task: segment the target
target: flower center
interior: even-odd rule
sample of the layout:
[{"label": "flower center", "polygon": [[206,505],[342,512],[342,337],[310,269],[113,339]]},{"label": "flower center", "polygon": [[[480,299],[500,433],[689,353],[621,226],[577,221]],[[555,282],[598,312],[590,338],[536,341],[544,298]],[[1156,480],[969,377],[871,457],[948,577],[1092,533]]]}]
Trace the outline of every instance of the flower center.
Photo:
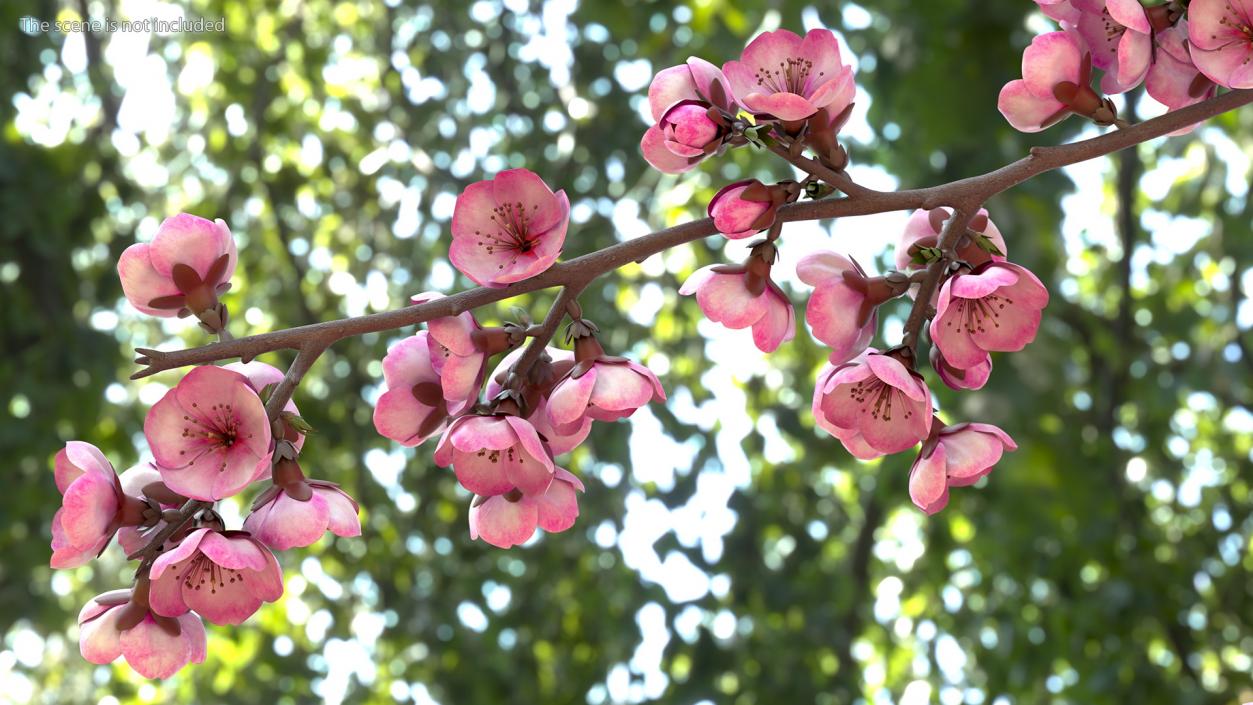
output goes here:
[{"label": "flower center", "polygon": [[530,215],[521,201],[496,206],[492,211],[491,220],[496,227],[495,231],[476,230],[475,235],[479,238],[478,243],[490,255],[502,252],[516,254],[509,262],[497,264],[500,271],[517,261],[517,255],[529,253],[535,249],[536,241],[529,236],[529,220],[539,208],[538,204],[532,205]]},{"label": "flower center", "polygon": [[242,580],[239,571],[223,568],[202,554],[199,554],[183,566],[181,575],[175,566],[175,577],[182,582],[184,588],[198,591],[207,587],[211,594],[215,594],[218,589]]},{"label": "flower center", "polygon": [[946,322],[946,326],[951,327],[956,324],[958,331],[973,335],[986,332],[988,321],[993,328],[999,328],[999,316],[1007,306],[1012,306],[1014,300],[994,293],[979,299],[956,299],[959,309],[956,316],[951,318]]},{"label": "flower center", "polygon": [[[859,412],[864,415],[869,414],[874,420],[888,422],[892,420],[893,408],[897,395],[905,396],[900,390],[884,382],[875,376],[854,384],[849,388],[848,395],[851,401],[860,407]],[[913,411],[907,400],[902,400],[897,405],[905,420],[912,417]]]},{"label": "flower center", "polygon": [[[755,77],[757,85],[765,88],[774,93],[791,93],[804,96],[813,64],[811,60],[800,58],[789,58],[780,62],[776,68],[758,67]],[[817,73],[816,78],[821,78],[825,72],[821,71]]]},{"label": "flower center", "polygon": [[[1226,13],[1220,18],[1219,23],[1228,27],[1244,35],[1245,41],[1253,42],[1253,17],[1246,17],[1241,15],[1243,14],[1228,1]],[[1216,39],[1216,34],[1211,36]],[[1245,63],[1249,60],[1247,57]]]},{"label": "flower center", "polygon": [[[204,451],[228,450],[245,435],[241,428],[240,418],[233,413],[233,405],[229,403],[214,404],[206,410],[202,410],[198,403],[193,402],[191,406],[197,411],[201,411],[203,415],[184,414],[183,419],[184,423],[181,437],[202,445]],[[224,456],[218,470],[223,471],[227,468]],[[179,455],[187,455],[187,448],[179,451]],[[252,438],[252,433],[247,433],[246,438]]]},{"label": "flower center", "polygon": [[1107,8],[1102,10],[1101,20],[1103,24],[1107,44],[1113,48],[1126,30],[1125,26],[1113,19]]}]

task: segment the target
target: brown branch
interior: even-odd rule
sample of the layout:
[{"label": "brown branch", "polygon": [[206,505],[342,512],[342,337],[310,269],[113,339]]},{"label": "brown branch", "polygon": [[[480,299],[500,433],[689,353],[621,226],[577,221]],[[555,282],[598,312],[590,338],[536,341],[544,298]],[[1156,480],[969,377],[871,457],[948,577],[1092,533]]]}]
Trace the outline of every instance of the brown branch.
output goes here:
[{"label": "brown branch", "polygon": [[863,197],[873,194],[882,192],[859,185],[844,171],[831,169],[819,161],[800,155],[793,156],[789,150],[783,145],[776,144],[769,147],[772,152],[813,177],[822,181],[851,197]]},{"label": "brown branch", "polygon": [[[592,280],[627,263],[640,261],[663,250],[717,233],[709,218],[675,226],[558,264],[536,277],[502,288],[479,287],[430,302],[391,311],[291,328],[178,351],[138,350],[147,367],[132,375],[133,380],[169,369],[233,358],[251,359],[260,354],[283,349],[301,349],[308,340],[318,339],[328,346],[341,338],[395,329],[458,313],[538,290]],[[933,187],[892,192],[867,191],[854,196],[792,204],[779,208],[778,219],[788,222],[863,215],[898,210],[976,204],[1044,172],[1100,157],[1169,133],[1253,102],[1253,90],[1237,90],[1129,127],[1076,143],[1032,149],[1031,155],[991,172]]]},{"label": "brown branch", "polygon": [[942,254],[940,258],[929,265],[916,293],[916,297],[904,327],[902,343],[915,365],[922,326],[934,315],[931,302],[945,272],[954,261],[954,249],[974,214],[978,210],[979,204],[957,205],[940,235],[937,246]]},{"label": "brown branch", "polygon": [[526,374],[538,359],[562,322],[571,306],[576,300],[579,294],[588,282],[580,282],[567,285],[562,288],[541,325],[532,335],[532,340],[514,365],[512,371],[521,376]]}]

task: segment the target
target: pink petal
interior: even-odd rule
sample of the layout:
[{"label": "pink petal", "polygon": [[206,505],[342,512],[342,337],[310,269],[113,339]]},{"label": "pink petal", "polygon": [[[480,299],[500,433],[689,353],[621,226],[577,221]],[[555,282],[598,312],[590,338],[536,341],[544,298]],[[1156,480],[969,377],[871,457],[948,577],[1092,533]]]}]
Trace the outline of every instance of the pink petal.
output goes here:
[{"label": "pink petal", "polygon": [[149,596],[149,605],[151,610],[157,614],[172,617],[176,617],[187,613],[190,608],[183,598],[183,588],[186,573],[191,562],[188,558],[175,564],[167,564],[168,570],[163,572],[160,578],[152,578]]},{"label": "pink petal", "polygon": [[744,275],[727,273],[713,273],[696,292],[698,304],[708,318],[731,329],[741,329],[751,326],[766,314],[769,301],[765,293],[755,296],[750,293],[746,287]]},{"label": "pink petal", "polygon": [[1082,55],[1078,44],[1073,36],[1063,30],[1036,36],[1024,52],[1022,64],[1023,78],[1027,88],[1035,97],[1052,99],[1054,87],[1059,83],[1067,81],[1079,84]]},{"label": "pink petal", "polygon": [[85,473],[93,474],[105,479],[111,479],[115,472],[111,464],[99,449],[92,444],[80,441],[69,441],[55,457],[54,479],[59,491],[63,494],[72,483]]},{"label": "pink petal", "polygon": [[733,183],[720,190],[711,200],[708,207],[708,214],[713,218],[715,227],[729,239],[741,239],[750,236],[758,231],[753,225],[772,207],[769,203],[746,200],[740,197],[753,181],[747,180]]},{"label": "pink petal", "polygon": [[467,416],[462,423],[455,424],[449,431],[451,443],[458,450],[469,453],[475,453],[482,449],[493,450],[502,450],[510,448],[517,444],[518,440],[513,429],[505,418],[497,416]]},{"label": "pink petal", "polygon": [[180,263],[189,266],[203,278],[217,259],[224,254],[231,256],[224,279],[228,281],[235,268],[236,250],[231,233],[222,220],[212,221],[185,213],[181,213],[163,221],[151,244],[150,256],[152,265],[156,272],[164,276],[170,276],[174,265]]},{"label": "pink petal", "polygon": [[437,426],[431,435],[419,435],[418,430],[434,410],[432,407],[424,405],[416,399],[408,386],[396,389],[392,389],[380,396],[373,412],[373,423],[379,434],[407,446],[415,446],[423,442],[441,428]]},{"label": "pink petal", "polygon": [[597,364],[597,377],[590,401],[591,405],[600,409],[611,411],[633,411],[653,399],[656,388],[649,378],[651,373],[646,376],[629,364]]},{"label": "pink petal", "polygon": [[746,108],[755,113],[768,114],[782,120],[801,120],[809,117],[818,111],[820,107],[800,96],[792,93],[767,93],[753,92],[742,97],[742,102]]},{"label": "pink petal", "polygon": [[[690,71],[699,98],[712,102],[713,98],[713,87],[715,83],[720,84],[722,92],[727,101],[734,99],[734,94],[726,78],[717,66],[699,57],[689,57],[685,65]],[[650,106],[652,103],[652,95],[650,86]]]},{"label": "pink petal", "polygon": [[[1149,34],[1143,34],[1129,31],[1124,33],[1118,49],[1117,79],[1123,90],[1127,90],[1143,81],[1148,70],[1152,57],[1152,40]],[[1129,0],[1137,4],[1136,0]]]},{"label": "pink petal", "polygon": [[472,339],[473,333],[481,328],[470,311],[465,311],[458,315],[433,319],[427,322],[427,327],[431,338],[458,356],[471,356],[479,353]]},{"label": "pink petal", "polygon": [[1015,271],[1005,267],[992,266],[987,268],[980,272],[955,276],[950,279],[950,291],[952,296],[968,299],[979,299],[984,298],[1004,287],[1010,287],[1018,283],[1018,276]]},{"label": "pink petal", "polygon": [[795,314],[791,302],[778,295],[770,288],[759,298],[767,299],[767,310],[759,320],[752,325],[754,344],[763,352],[773,352],[784,342],[791,340],[795,334]]},{"label": "pink petal", "polygon": [[206,534],[201,541],[199,549],[205,556],[219,566],[232,570],[244,570],[258,571],[266,569],[265,551],[250,538],[243,536],[228,536],[215,531]]},{"label": "pink petal", "polygon": [[401,387],[409,388],[421,382],[439,381],[431,363],[429,339],[429,333],[424,330],[391,346],[383,360],[383,368],[384,378],[389,388],[393,389]]},{"label": "pink petal", "polygon": [[932,321],[929,328],[931,338],[949,364],[957,369],[968,369],[984,362],[987,356],[987,351],[976,344],[966,330],[962,317],[961,306],[950,306],[945,312],[936,316]]},{"label": "pink petal", "polygon": [[207,528],[201,528],[193,531],[184,538],[176,547],[161,554],[153,563],[150,573],[151,578],[155,580],[161,577],[167,568],[189,558],[197,552],[202,541],[212,530]]},{"label": "pink petal", "polygon": [[202,620],[196,615],[188,614],[177,618],[181,632],[180,636],[187,649],[189,663],[203,663],[206,657],[206,635]]},{"label": "pink petal", "polygon": [[465,357],[450,355],[445,361],[441,370],[441,386],[444,398],[449,402],[456,403],[477,396],[486,368],[487,356],[481,352]]},{"label": "pink petal", "polygon": [[474,493],[486,496],[507,493],[515,487],[507,472],[507,468],[510,464],[508,459],[513,450],[490,450],[480,454],[476,452],[472,453],[459,450],[454,453],[452,465],[459,483],[468,490]]},{"label": "pink petal", "polygon": [[143,677],[151,679],[166,679],[173,675],[190,661],[193,654],[192,641],[193,635],[189,634],[186,639],[182,633],[176,636],[171,635],[158,625],[151,616],[147,616],[134,627],[120,634],[119,643],[122,654],[130,666]]},{"label": "pink petal", "polygon": [[[80,616],[80,653],[87,662],[99,664],[109,664],[121,655],[121,635],[117,628],[117,620],[121,612],[117,607],[106,608],[102,615],[90,621],[84,621]],[[87,613],[86,606],[83,613]]]},{"label": "pink petal", "polygon": [[963,486],[972,483],[990,471],[999,461],[1005,448],[1015,449],[1016,445],[1006,433],[997,427],[985,424],[971,424],[952,434],[941,433],[940,444],[947,452],[947,472],[953,486]]},{"label": "pink petal", "polygon": [[823,285],[819,285],[811,295],[806,307],[806,319],[812,328],[813,336],[832,348],[832,356],[844,362],[859,353],[858,344],[867,338],[866,332],[873,333],[874,319],[866,327],[857,326],[858,310],[864,300],[864,296],[845,284],[842,279],[834,279]]},{"label": "pink petal", "polygon": [[66,539],[76,547],[92,546],[110,534],[109,527],[118,511],[119,507],[113,481],[94,473],[84,475],[73,482],[65,493],[62,505],[64,509],[61,522]]},{"label": "pink petal", "polygon": [[319,540],[327,527],[329,512],[327,501],[316,490],[307,502],[294,499],[282,491],[271,501],[249,515],[245,520],[243,528],[268,547],[277,550],[287,550],[292,548],[309,546]]},{"label": "pink petal", "polygon": [[563,426],[576,422],[585,415],[597,380],[598,371],[597,366],[594,366],[580,378],[566,377],[555,386],[548,400],[547,411],[550,422],[556,426]]},{"label": "pink petal", "polygon": [[1145,10],[1138,0],[1106,0],[1105,4],[1108,12],[1115,21],[1136,33],[1147,36],[1153,31]]},{"label": "pink petal", "polygon": [[937,512],[947,506],[948,496],[948,485],[945,472],[946,464],[944,446],[938,445],[929,458],[920,455],[915,461],[909,475],[909,490],[912,502],[929,515]]},{"label": "pink petal", "polygon": [[281,568],[272,552],[262,547],[259,547],[265,557],[266,568],[260,571],[248,571],[244,573],[244,579],[247,586],[254,596],[266,602],[272,602],[277,600],[283,595],[284,587]]},{"label": "pink petal", "polygon": [[137,243],[128,247],[120,256],[117,267],[124,295],[133,307],[142,313],[160,317],[175,317],[179,309],[158,309],[150,307],[148,303],[157,298],[176,295],[181,293],[170,277],[161,275],[152,267],[150,253],[151,246],[146,243]]},{"label": "pink petal", "polygon": [[328,518],[327,529],[336,535],[343,537],[353,537],[361,535],[361,526],[357,507],[346,493],[338,489],[314,490],[321,493],[328,506]]},{"label": "pink petal", "polygon": [[[827,29],[810,29],[803,38],[799,47],[799,53],[793,56],[812,62],[806,88],[806,94],[813,98],[813,90],[816,84],[828,85],[838,79],[843,69],[839,44],[833,32]],[[814,102],[823,106],[827,103]]]},{"label": "pink petal", "polygon": [[806,255],[799,260],[796,267],[796,272],[801,281],[813,287],[817,287],[832,280],[838,279],[842,280],[842,276],[845,271],[857,271],[854,263],[845,256],[829,251],[820,251]]},{"label": "pink petal", "polygon": [[568,211],[544,181],[536,173],[524,168],[516,168],[502,171],[496,174],[491,181],[494,200],[497,205],[522,204],[529,228],[532,232],[548,230],[557,224]]},{"label": "pink petal", "polygon": [[690,170],[699,163],[699,159],[692,159],[675,154],[666,145],[666,138],[663,130],[655,126],[648,129],[641,140],[640,149],[646,161],[657,170],[669,174],[679,174]]},{"label": "pink petal", "polygon": [[1067,107],[1052,97],[1041,98],[1030,92],[1022,79],[1009,82],[1001,90],[998,100],[998,109],[1011,125],[1017,130],[1030,133],[1042,131],[1052,116]]},{"label": "pink petal", "polygon": [[237,625],[243,623],[260,607],[262,600],[254,595],[241,575],[230,575],[223,571],[220,579],[215,581],[212,573],[205,574],[203,584],[184,588],[183,597],[188,607],[212,623],[220,625]]},{"label": "pink petal", "polygon": [[655,75],[649,87],[648,98],[651,112],[654,122],[660,121],[662,117],[672,106],[681,101],[698,99],[697,86],[687,64],[664,68]]},{"label": "pink petal", "polygon": [[538,526],[548,532],[560,532],[569,529],[575,522],[578,516],[577,494],[582,488],[582,484],[569,472],[559,468],[558,475],[544,493],[536,501]]},{"label": "pink petal", "polygon": [[[1239,16],[1233,11],[1237,9],[1231,3],[1242,4],[1242,0],[1193,0],[1188,5],[1188,22],[1189,38],[1194,50],[1194,58],[1200,68],[1200,60],[1196,57],[1197,53],[1219,49],[1225,46],[1232,46],[1249,41],[1239,29]],[[1253,11],[1246,6],[1239,8],[1247,23]]]},{"label": "pink petal", "polygon": [[721,69],[735,96],[740,100],[745,96],[760,90],[756,80],[755,69],[740,61],[733,60],[725,63]]},{"label": "pink petal", "polygon": [[[762,32],[746,46],[741,57],[744,64],[751,69],[772,69],[785,64],[790,59],[803,58],[815,58],[804,55],[805,42],[800,36],[786,29]],[[736,90],[737,95],[741,95],[740,91]],[[811,44],[811,48],[819,48]],[[836,59],[838,63],[838,53]]]},{"label": "pink petal", "polygon": [[871,354],[866,357],[866,363],[877,377],[884,382],[896,388],[915,401],[924,403],[928,398],[926,388],[919,380],[915,378],[903,364],[893,357],[879,354]]},{"label": "pink petal", "polygon": [[1193,47],[1191,55],[1197,69],[1214,82],[1225,87],[1236,89],[1253,87],[1253,76],[1247,70],[1250,61],[1253,57],[1253,44],[1246,40],[1242,42],[1234,42],[1212,50],[1204,50],[1196,46]]},{"label": "pink petal", "polygon": [[506,549],[525,542],[533,535],[538,522],[538,510],[535,503],[526,501],[510,502],[500,496],[492,496],[476,506],[472,506],[470,512],[470,528],[472,538],[479,538],[492,545]]}]

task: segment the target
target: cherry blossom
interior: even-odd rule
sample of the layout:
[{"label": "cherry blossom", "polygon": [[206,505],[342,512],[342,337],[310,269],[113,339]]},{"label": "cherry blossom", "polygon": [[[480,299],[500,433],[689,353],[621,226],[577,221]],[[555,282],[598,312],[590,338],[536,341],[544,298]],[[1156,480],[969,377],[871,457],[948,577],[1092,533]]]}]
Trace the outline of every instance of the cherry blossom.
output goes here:
[{"label": "cherry blossom", "polygon": [[931,394],[923,380],[898,360],[871,348],[853,360],[840,365],[826,365],[819,377],[813,404],[814,414],[819,426],[839,439],[850,453],[859,458],[867,459],[906,450],[927,437],[932,419]]},{"label": "cherry blossom", "polygon": [[770,227],[774,222],[777,208],[781,201],[772,197],[771,191],[757,180],[746,180],[733,183],[721,189],[711,200],[708,206],[708,214],[713,219],[715,227],[726,237],[733,240],[747,238],[755,233]]},{"label": "cherry blossom", "polygon": [[474,403],[472,397],[450,405],[444,397],[442,383],[433,366],[431,348],[438,345],[431,340],[429,331],[422,331],[397,343],[390,348],[382,363],[384,378],[388,389],[378,399],[373,414],[374,427],[382,435],[406,446],[415,446],[442,432],[450,416],[458,415]]},{"label": "cherry blossom", "polygon": [[54,568],[71,568],[84,565],[103,551],[121,524],[136,525],[143,521],[144,502],[124,494],[113,466],[95,446],[81,441],[70,441],[55,457],[55,483],[63,496],[61,508],[54,514],[52,525],[52,554],[50,565]]},{"label": "cherry blossom", "polygon": [[274,484],[254,502],[252,511],[244,521],[243,528],[275,551],[308,546],[319,540],[327,530],[341,537],[353,537],[361,534],[357,503],[334,483],[318,480],[307,480],[294,460],[285,459],[276,464],[274,472]]},{"label": "cherry blossom", "polygon": [[961,370],[983,364],[989,351],[1019,351],[1034,339],[1041,319],[1041,311],[1047,305],[1049,297],[1047,289],[1029,270],[1009,262],[991,262],[968,274],[958,274],[945,281],[940,291],[935,316],[930,325],[931,338],[949,364]]},{"label": "cherry blossom", "polygon": [[172,490],[189,498],[214,501],[233,495],[269,471],[272,439],[271,426],[260,398],[243,375],[220,367],[202,366],[194,369],[150,409],[144,424],[144,431],[165,484]]},{"label": "cherry blossom", "polygon": [[782,29],[763,33],[747,45],[739,61],[730,61],[723,65],[723,70],[737,99],[752,113],[767,115],[786,121],[799,121],[814,115],[818,110],[834,105],[841,111],[851,102],[855,91],[852,68],[842,64],[838,42],[830,29],[811,29],[803,38],[790,31]]},{"label": "cherry blossom", "polygon": [[738,111],[723,73],[715,65],[696,57],[690,57],[686,63],[660,70],[649,86],[649,105],[654,125],[647,130],[641,141],[641,150],[646,160],[655,168],[665,173],[681,173],[689,170],[715,151],[727,134],[726,127],[709,115],[711,108],[733,115]]},{"label": "cherry blossom", "polygon": [[[281,384],[285,374],[277,368],[266,363],[254,360],[246,363],[238,362],[223,365],[221,368],[242,374],[252,389],[260,395],[268,386]],[[306,436],[284,419],[283,426],[284,434],[283,439],[292,442],[298,451],[303,445]],[[284,404],[284,412],[299,416],[299,410],[295,402],[290,399]]]},{"label": "cherry blossom", "polygon": [[1253,0],[1192,0],[1188,6],[1188,34],[1191,44],[1191,57],[1199,71],[1219,85],[1235,89],[1253,88]]},{"label": "cherry blossom", "polygon": [[547,409],[550,422],[561,431],[577,427],[586,417],[602,421],[612,421],[630,416],[640,407],[652,401],[665,401],[665,393],[657,377],[646,367],[628,359],[606,355],[593,334],[577,337],[575,341],[576,365],[556,383],[550,395]]},{"label": "cherry blossom", "polygon": [[569,221],[570,205],[564,190],[553,193],[539,176],[529,170],[520,168],[501,171],[492,179],[470,184],[457,199],[451,225],[453,241],[450,250],[450,261],[463,273],[478,284],[490,287],[502,287],[534,276],[549,268],[556,260],[563,246]]},{"label": "cherry blossom", "polygon": [[444,433],[434,453],[434,461],[441,467],[452,466],[461,485],[473,493],[488,496],[506,493],[516,488],[528,495],[543,493],[551,482],[555,469],[551,454],[532,425],[524,419],[510,414],[468,414],[455,420]]},{"label": "cherry blossom", "polygon": [[1114,113],[1110,103],[1090,89],[1092,59],[1081,38],[1066,30],[1036,36],[1024,53],[1022,67],[1024,78],[1010,82],[1003,87],[998,100],[998,108],[1014,128],[1024,132],[1039,132],[1075,112],[1108,123],[1113,121]]},{"label": "cherry blossom", "polygon": [[[1192,58],[1193,48],[1189,47],[1187,24],[1182,22],[1173,28],[1157,35],[1157,55],[1145,79],[1145,87],[1150,96],[1171,110],[1176,110],[1213,97],[1217,90],[1217,85],[1198,69]],[[1196,124],[1182,129],[1172,134],[1182,134],[1195,129]]]},{"label": "cherry blossom", "polygon": [[943,383],[951,389],[960,390],[977,390],[985,386],[992,372],[992,362],[990,354],[986,354],[982,361],[968,368],[963,369],[951,365],[944,357],[938,345],[933,345],[929,353],[931,365]]},{"label": "cherry blossom", "polygon": [[480,539],[495,546],[506,549],[523,543],[530,539],[537,527],[549,532],[562,532],[574,525],[578,515],[577,493],[584,491],[584,485],[577,477],[563,468],[557,467],[551,485],[541,494],[527,494],[515,489],[506,493],[490,496],[477,496],[473,499],[469,514],[470,535],[472,539]]},{"label": "cherry blossom", "polygon": [[971,485],[992,471],[1004,452],[1016,450],[1017,446],[1010,436],[996,426],[979,423],[963,423],[946,427],[935,418],[931,436],[921,449],[910,470],[909,491],[913,503],[928,514],[935,514],[948,504],[949,488]]},{"label": "cherry blossom", "polygon": [[[559,430],[551,423],[547,409],[549,396],[556,382],[574,366],[574,352],[546,346],[544,353],[532,368],[531,377],[523,391],[526,403],[527,419],[545,441],[553,454],[558,455],[571,451],[585,440],[589,434],[594,420],[589,417],[583,417],[580,422]],[[498,364],[485,388],[486,398],[493,399],[503,390],[514,365],[524,352],[524,348],[518,348],[504,356]]]},{"label": "cherry blossom", "polygon": [[150,315],[166,317],[214,311],[218,308],[217,296],[227,290],[237,262],[237,249],[226,222],[219,219],[214,221],[183,213],[164,220],[151,243],[136,243],[127,248],[119,259],[118,270],[125,296],[137,310]]},{"label": "cherry blossom", "polygon": [[[511,345],[509,333],[502,328],[483,329],[471,311],[465,311],[455,316],[435,318],[427,322],[432,367],[439,377],[444,399],[455,405],[477,396],[485,375],[487,361],[490,355],[507,350]],[[440,298],[444,295],[434,292],[426,292],[411,297],[411,303],[418,304]]]},{"label": "cherry blossom", "polygon": [[147,606],[147,581],[142,578],[135,590],[115,590],[96,596],[83,607],[78,616],[80,651],[86,661],[102,665],[111,663],[121,655],[136,672],[147,679],[166,679],[190,663],[202,663],[206,655],[206,635],[201,618],[189,612],[173,619],[152,613]]},{"label": "cherry blossom", "polygon": [[[746,265],[715,265],[702,268],[688,277],[678,292],[682,295],[695,295],[702,310],[709,319],[732,329],[742,329],[751,326],[755,345],[764,352],[772,352],[795,335],[795,315],[792,303],[785,294],[769,277],[770,263],[754,254]],[[772,248],[767,257],[774,258]]]},{"label": "cherry blossom", "polygon": [[829,359],[832,364],[839,364],[851,359],[867,349],[877,327],[877,305],[899,294],[903,287],[893,286],[883,278],[868,278],[860,266],[851,259],[833,252],[822,251],[805,256],[797,263],[797,274],[801,281],[815,288],[806,305],[806,319],[815,338],[832,348]]},{"label": "cherry blossom", "polygon": [[245,531],[220,531],[210,528],[201,528],[192,532],[176,547],[158,557],[151,567],[152,585],[150,599],[152,610],[159,615],[177,617],[193,610],[214,624],[240,624],[253,614],[263,602],[274,602],[284,592],[281,570],[271,551]]}]

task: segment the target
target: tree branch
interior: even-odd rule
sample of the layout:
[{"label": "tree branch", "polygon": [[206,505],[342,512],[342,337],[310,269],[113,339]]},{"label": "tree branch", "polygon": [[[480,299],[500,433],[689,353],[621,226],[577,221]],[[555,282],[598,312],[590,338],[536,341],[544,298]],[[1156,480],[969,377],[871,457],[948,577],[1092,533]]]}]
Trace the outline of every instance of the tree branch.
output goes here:
[{"label": "tree branch", "polygon": [[[138,350],[145,368],[132,375],[133,380],[170,369],[237,357],[247,361],[262,353],[286,349],[301,349],[310,339],[318,339],[326,346],[346,337],[395,329],[458,313],[537,290],[589,281],[628,263],[638,262],[658,252],[717,233],[710,218],[668,228],[557,264],[536,277],[501,288],[479,287],[426,303],[391,311],[303,326],[177,351]],[[778,219],[788,222],[863,215],[898,210],[976,204],[1046,171],[1100,157],[1175,131],[1253,102],[1253,89],[1233,91],[1138,124],[1075,143],[1033,149],[1031,155],[991,172],[933,187],[892,192],[866,190],[854,196],[792,204],[779,208]]]},{"label": "tree branch", "polygon": [[541,325],[539,329],[533,335],[532,339],[513,367],[513,372],[520,376],[526,374],[538,359],[564,319],[572,304],[575,304],[577,297],[585,287],[588,282],[580,282],[567,285],[562,288]]},{"label": "tree branch", "polygon": [[945,225],[937,245],[942,254],[940,258],[928,266],[925,276],[920,283],[909,315],[904,326],[902,344],[916,364],[917,350],[922,326],[933,316],[931,300],[946,270],[954,261],[954,249],[960,237],[964,234],[971,219],[978,208],[978,204],[956,206],[954,212]]}]

